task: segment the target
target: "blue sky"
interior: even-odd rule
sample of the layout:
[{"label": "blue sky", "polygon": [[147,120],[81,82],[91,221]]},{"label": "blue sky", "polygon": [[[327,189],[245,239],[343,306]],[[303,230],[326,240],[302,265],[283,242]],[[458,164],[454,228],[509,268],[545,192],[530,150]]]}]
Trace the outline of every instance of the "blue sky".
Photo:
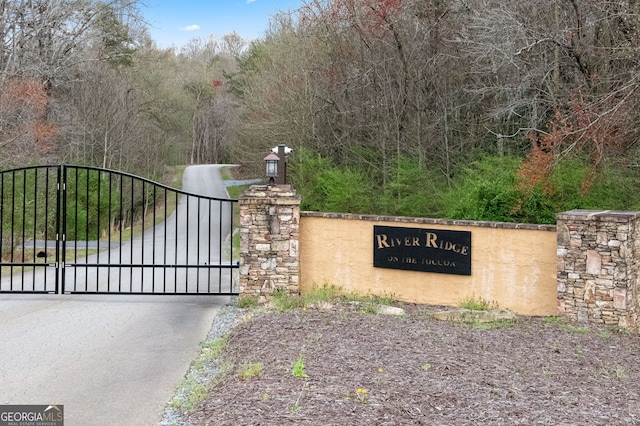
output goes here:
[{"label": "blue sky", "polygon": [[183,46],[188,40],[194,37],[206,37],[211,34],[221,36],[234,30],[244,38],[250,40],[262,36],[268,27],[269,18],[279,10],[295,10],[303,4],[303,0],[148,0],[142,10],[145,18],[149,25],[149,32],[160,48]]}]

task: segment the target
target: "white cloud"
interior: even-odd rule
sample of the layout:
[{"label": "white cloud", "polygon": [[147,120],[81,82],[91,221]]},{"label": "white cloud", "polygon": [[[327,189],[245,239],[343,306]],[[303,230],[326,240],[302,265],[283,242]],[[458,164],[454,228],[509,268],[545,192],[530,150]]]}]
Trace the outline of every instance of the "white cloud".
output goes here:
[{"label": "white cloud", "polygon": [[194,25],[192,25],[187,26],[181,29],[184,31],[195,31],[200,29],[200,26],[196,24],[192,24]]},{"label": "white cloud", "polygon": [[246,3],[249,4],[250,4],[256,1],[257,0],[246,0]]}]

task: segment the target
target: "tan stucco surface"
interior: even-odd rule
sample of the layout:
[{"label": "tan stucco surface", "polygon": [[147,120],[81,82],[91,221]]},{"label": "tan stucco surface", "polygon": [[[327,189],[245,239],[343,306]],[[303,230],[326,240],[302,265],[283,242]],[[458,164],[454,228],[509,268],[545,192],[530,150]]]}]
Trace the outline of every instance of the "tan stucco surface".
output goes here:
[{"label": "tan stucco surface", "polygon": [[[514,229],[508,224],[477,223],[471,226],[431,223],[416,223],[415,219],[404,223],[396,217],[392,222],[385,220],[367,220],[356,216],[347,218],[319,217],[304,214],[300,221],[300,288],[302,292],[308,291],[315,286],[336,285],[347,291],[384,296],[393,295],[396,299],[409,302],[457,306],[463,298],[474,297],[497,302],[500,308],[505,308],[524,315],[555,315],[557,303],[557,283],[556,231],[546,229]],[[471,276],[379,268],[373,266],[373,225],[468,231],[472,232]]]}]

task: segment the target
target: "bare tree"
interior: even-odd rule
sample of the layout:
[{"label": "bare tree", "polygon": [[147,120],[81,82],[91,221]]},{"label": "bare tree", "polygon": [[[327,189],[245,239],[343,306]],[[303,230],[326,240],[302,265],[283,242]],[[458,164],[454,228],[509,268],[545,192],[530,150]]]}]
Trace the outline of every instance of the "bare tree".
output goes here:
[{"label": "bare tree", "polygon": [[[0,143],[4,148],[20,150],[33,154],[39,152],[50,155],[58,151],[55,146],[59,132],[66,132],[64,127],[69,124],[61,111],[55,110],[64,104],[58,101],[67,94],[68,84],[82,80],[90,65],[103,60],[120,61],[133,52],[134,42],[129,33],[134,21],[137,1],[47,0],[19,0],[10,2],[2,0],[0,4],[1,21],[0,26],[0,97],[11,101],[5,105],[11,108],[0,111]],[[30,111],[29,114],[15,114],[17,110]],[[38,103],[32,103],[37,97]]]},{"label": "bare tree", "polygon": [[[459,41],[464,47],[465,56],[479,76],[468,89],[491,100],[491,110],[486,125],[501,141],[506,136],[517,145],[522,146],[522,141],[533,141],[533,150],[544,150],[549,155],[536,155],[537,161],[532,170],[550,168],[563,156],[570,153],[587,154],[596,165],[609,155],[617,155],[637,140],[639,88],[637,36],[638,6],[635,2],[621,2],[586,0],[555,0],[551,14],[535,15],[549,3],[538,1],[505,3],[488,1],[472,2],[475,12]],[[545,157],[547,164],[538,164]]]}]

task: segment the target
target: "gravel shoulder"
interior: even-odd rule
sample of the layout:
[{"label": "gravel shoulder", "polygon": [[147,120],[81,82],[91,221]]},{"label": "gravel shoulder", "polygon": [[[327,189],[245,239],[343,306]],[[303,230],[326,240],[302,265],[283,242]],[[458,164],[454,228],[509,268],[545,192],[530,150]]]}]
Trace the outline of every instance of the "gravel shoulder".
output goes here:
[{"label": "gravel shoulder", "polygon": [[[347,425],[362,424],[385,425],[464,425],[468,424],[519,425],[541,424],[558,425],[620,425],[640,423],[640,341],[638,336],[610,328],[585,327],[554,318],[519,317],[513,321],[467,324],[433,320],[430,314],[444,307],[397,303],[407,314],[401,317],[373,313],[359,305],[341,304],[290,310],[230,308],[214,321],[211,337],[228,333],[228,341],[221,356],[211,362],[209,380],[215,381],[206,399],[188,414],[180,415],[174,411],[162,425]],[[244,374],[249,366],[261,365],[258,374]],[[293,369],[303,363],[302,374],[293,375]],[[227,366],[225,375],[215,373],[223,365]]]}]

